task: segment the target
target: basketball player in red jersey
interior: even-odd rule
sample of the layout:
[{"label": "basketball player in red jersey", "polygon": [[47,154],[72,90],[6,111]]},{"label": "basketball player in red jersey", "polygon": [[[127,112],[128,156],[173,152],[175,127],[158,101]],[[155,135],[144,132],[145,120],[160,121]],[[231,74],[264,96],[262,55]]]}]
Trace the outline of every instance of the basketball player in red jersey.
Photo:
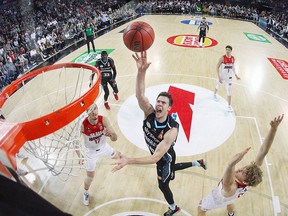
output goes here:
[{"label": "basketball player in red jersey", "polygon": [[[84,188],[83,201],[84,205],[89,205],[89,195],[88,190],[91,184],[95,174],[96,160],[101,157],[110,157],[114,159],[120,159],[120,153],[114,150],[106,141],[106,137],[109,137],[111,141],[117,141],[117,135],[111,125],[108,119],[104,116],[98,115],[98,108],[96,104],[93,104],[88,110],[88,117],[85,118],[81,126],[81,131],[84,137],[84,143],[86,150],[85,156],[86,166],[87,175],[84,182]],[[80,156],[80,152],[78,150],[77,154]]]},{"label": "basketball player in red jersey", "polygon": [[272,144],[277,131],[279,125],[282,121],[284,117],[284,114],[278,116],[271,120],[270,125],[270,129],[256,157],[255,161],[250,164],[239,169],[235,170],[235,165],[242,160],[245,155],[250,149],[250,147],[245,149],[232,157],[226,169],[222,178],[217,187],[204,198],[200,202],[198,209],[198,216],[205,216],[207,211],[209,211],[218,208],[226,207],[228,212],[228,216],[235,216],[233,203],[247,191],[250,186],[254,187],[262,182],[262,172],[260,167],[263,163],[265,157],[269,151]]},{"label": "basketball player in red jersey", "polygon": [[232,78],[234,74],[238,81],[240,78],[237,74],[235,70],[235,65],[234,67],[235,60],[234,56],[231,55],[232,49],[233,48],[229,45],[227,45],[226,48],[226,55],[222,56],[219,60],[218,64],[217,65],[217,72],[218,78],[216,86],[214,92],[214,97],[215,101],[218,101],[216,94],[220,86],[222,86],[224,81],[226,84],[227,95],[228,105],[228,112],[233,112],[233,110],[231,106],[231,96]]}]

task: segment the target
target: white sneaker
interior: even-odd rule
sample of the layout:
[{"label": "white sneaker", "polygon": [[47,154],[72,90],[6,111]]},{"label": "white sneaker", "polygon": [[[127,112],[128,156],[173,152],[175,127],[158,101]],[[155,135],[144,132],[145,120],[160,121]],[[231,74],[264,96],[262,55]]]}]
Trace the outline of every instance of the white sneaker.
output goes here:
[{"label": "white sneaker", "polygon": [[213,94],[213,97],[214,101],[219,101],[219,99],[216,94]]},{"label": "white sneaker", "polygon": [[83,195],[83,204],[87,206],[89,205],[89,194],[86,192],[84,192]]},{"label": "white sneaker", "polygon": [[203,42],[202,47],[203,49],[205,47]]},{"label": "white sneaker", "polygon": [[19,168],[17,168],[16,173],[20,176],[26,176],[24,175],[28,174],[28,172]]},{"label": "white sneaker", "polygon": [[233,108],[229,105],[227,111],[229,112],[233,112]]},{"label": "white sneaker", "polygon": [[16,157],[20,159],[26,159],[29,157],[27,155],[20,153],[16,153]]}]

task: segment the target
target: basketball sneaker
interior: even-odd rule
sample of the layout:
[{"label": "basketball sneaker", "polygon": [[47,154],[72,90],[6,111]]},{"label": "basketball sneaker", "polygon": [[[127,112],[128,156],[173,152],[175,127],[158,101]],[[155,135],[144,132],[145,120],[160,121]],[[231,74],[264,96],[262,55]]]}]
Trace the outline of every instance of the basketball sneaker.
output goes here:
[{"label": "basketball sneaker", "polygon": [[106,103],[105,101],[104,105],[107,110],[110,110],[110,107],[107,101]]},{"label": "basketball sneaker", "polygon": [[83,195],[83,204],[87,206],[89,205],[89,194],[86,192],[84,192]]},{"label": "basketball sneaker", "polygon": [[29,157],[27,155],[20,153],[16,153],[16,157],[20,159],[26,159]]},{"label": "basketball sneaker", "polygon": [[198,160],[197,161],[204,170],[208,169],[207,168],[207,164],[206,160],[202,159]]},{"label": "basketball sneaker", "polygon": [[182,210],[177,206],[176,205],[175,210],[173,210],[169,208],[169,210],[163,214],[165,215],[163,216],[171,216],[180,212]]},{"label": "basketball sneaker", "polygon": [[229,213],[228,211],[228,216],[235,216],[234,212]]},{"label": "basketball sneaker", "polygon": [[17,167],[16,172],[19,176],[24,176],[28,174],[28,172],[22,169],[18,168]]},{"label": "basketball sneaker", "polygon": [[233,108],[229,105],[227,109],[227,111],[232,113],[233,112]]},{"label": "basketball sneaker", "polygon": [[213,98],[215,102],[216,100],[216,102],[220,100],[219,99],[216,94],[213,94]]},{"label": "basketball sneaker", "polygon": [[119,101],[118,100],[119,98],[117,93],[113,93],[115,100]]}]

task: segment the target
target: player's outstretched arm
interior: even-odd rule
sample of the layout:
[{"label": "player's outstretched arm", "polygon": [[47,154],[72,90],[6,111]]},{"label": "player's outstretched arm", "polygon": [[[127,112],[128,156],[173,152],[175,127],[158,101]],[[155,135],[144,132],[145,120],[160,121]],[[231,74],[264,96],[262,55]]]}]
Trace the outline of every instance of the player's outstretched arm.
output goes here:
[{"label": "player's outstretched arm", "polygon": [[123,155],[121,155],[120,160],[118,160],[112,170],[112,172],[115,172],[121,169],[128,164],[153,164],[159,161],[163,156],[169,149],[176,138],[178,133],[178,129],[176,128],[172,128],[164,135],[164,139],[160,142],[155,151],[154,154],[142,157],[136,158],[128,158],[127,156]]},{"label": "player's outstretched arm", "polygon": [[139,106],[143,111],[146,117],[151,113],[155,110],[154,109],[150,103],[148,99],[145,95],[145,78],[146,72],[149,67],[151,63],[147,62],[147,55],[146,51],[142,52],[140,53],[142,54],[135,53],[135,55],[133,55],[133,57],[136,63],[138,70],[136,80],[136,97],[138,101]]},{"label": "player's outstretched arm", "polygon": [[252,147],[249,147],[247,148],[233,156],[233,157],[230,161],[227,167],[223,177],[223,186],[225,191],[228,192],[231,188],[232,184],[234,183],[235,177],[235,165],[242,160],[242,159],[245,155],[251,148]]},{"label": "player's outstretched arm", "polygon": [[270,125],[270,129],[267,136],[266,137],[256,157],[255,162],[257,166],[261,166],[265,157],[269,151],[270,148],[272,144],[277,131],[279,125],[282,121],[284,117],[284,114],[280,115],[271,120]]}]

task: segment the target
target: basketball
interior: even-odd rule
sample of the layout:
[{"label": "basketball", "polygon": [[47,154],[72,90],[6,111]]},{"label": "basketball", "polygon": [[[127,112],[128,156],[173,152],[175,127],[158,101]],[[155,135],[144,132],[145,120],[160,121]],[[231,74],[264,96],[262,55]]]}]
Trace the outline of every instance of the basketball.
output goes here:
[{"label": "basketball", "polygon": [[125,46],[130,50],[134,52],[140,52],[148,50],[152,45],[154,41],[155,36],[153,28],[147,23],[142,21],[138,21],[132,23],[124,29],[123,39]]}]

